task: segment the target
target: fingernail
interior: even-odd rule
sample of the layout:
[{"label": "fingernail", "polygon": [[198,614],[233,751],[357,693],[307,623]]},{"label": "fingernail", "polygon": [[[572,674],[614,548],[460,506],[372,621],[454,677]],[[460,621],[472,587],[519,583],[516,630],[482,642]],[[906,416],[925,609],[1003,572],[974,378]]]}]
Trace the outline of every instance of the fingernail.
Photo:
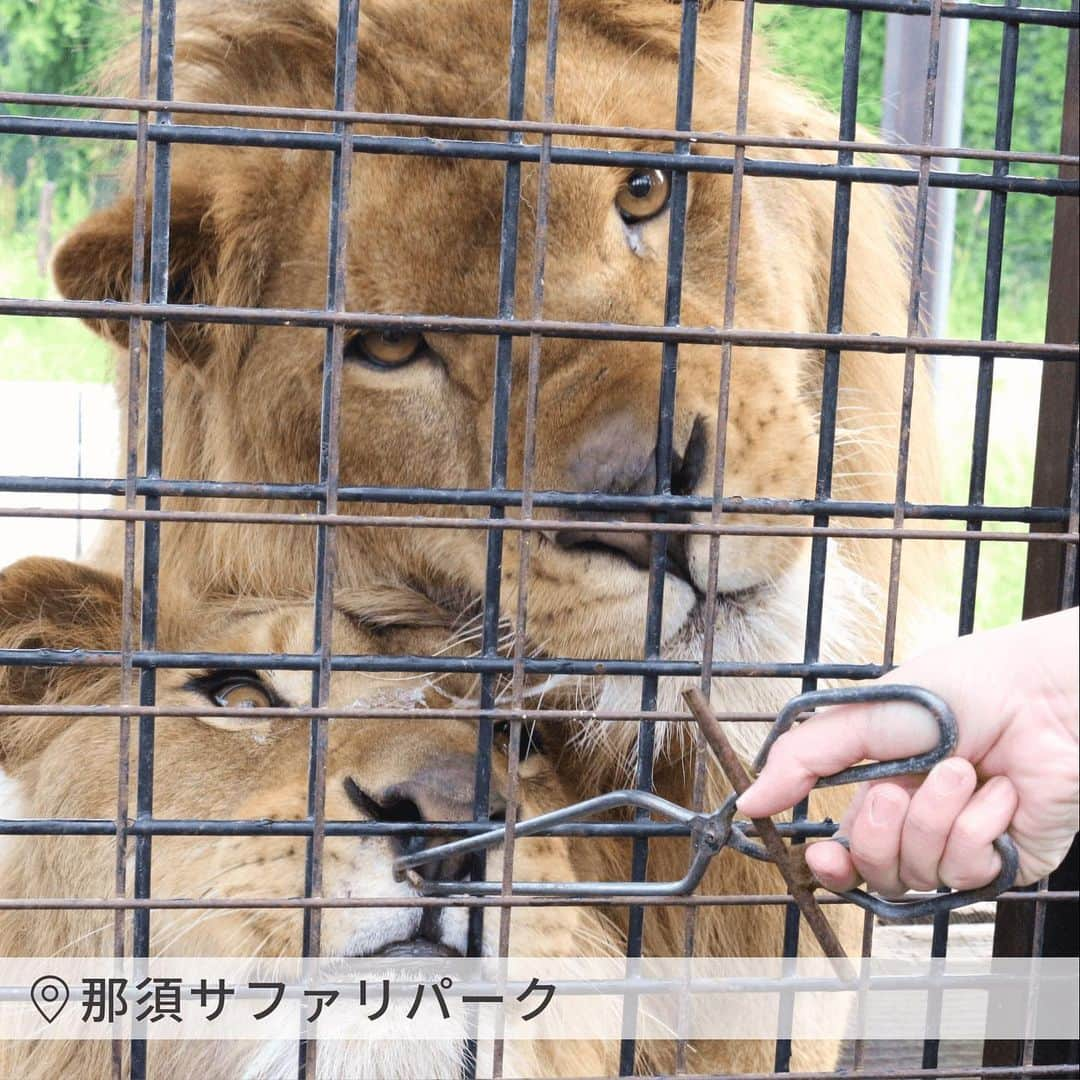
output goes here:
[{"label": "fingernail", "polygon": [[[844,878],[842,874],[830,872],[828,866],[818,867],[813,864],[820,861],[820,857],[816,858],[810,857],[814,844],[808,851],[807,865],[816,880],[827,888],[832,889],[843,883]],[[832,840],[838,840],[835,835]]]},{"label": "fingernail", "polygon": [[826,872],[814,872],[814,876],[815,880],[828,889],[833,890],[839,885],[841,880],[838,876],[830,874]]},{"label": "fingernail", "polygon": [[869,818],[872,825],[883,826],[893,823],[896,817],[898,808],[888,791],[880,790],[872,793],[869,797]]},{"label": "fingernail", "polygon": [[956,760],[945,760],[935,770],[935,783],[942,792],[950,792],[960,788],[968,779],[968,767],[964,762]]}]

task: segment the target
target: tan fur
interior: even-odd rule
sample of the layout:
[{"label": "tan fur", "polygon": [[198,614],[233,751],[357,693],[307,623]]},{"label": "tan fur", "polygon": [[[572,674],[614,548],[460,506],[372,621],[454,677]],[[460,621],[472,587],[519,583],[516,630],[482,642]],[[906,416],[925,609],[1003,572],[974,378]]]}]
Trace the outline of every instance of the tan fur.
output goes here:
[{"label": "tan fur", "polygon": [[[173,149],[172,250],[177,302],[318,309],[325,305],[329,154],[177,145]],[[324,332],[300,327],[175,327],[165,383],[165,474],[206,479],[291,482],[316,480]],[[348,308],[365,311],[495,315],[503,164],[362,153],[355,156],[348,219]],[[439,358],[390,372],[345,365],[341,403],[341,482],[469,488],[488,484],[494,338],[429,333]],[[357,109],[449,116],[498,115],[504,110],[509,3],[443,0],[418,10],[403,0],[372,0],[362,5]],[[175,93],[181,99],[325,107],[331,105],[336,4],[328,0],[256,0],[230,5],[191,0],[180,8]],[[631,245],[612,202],[626,169],[559,165],[552,169],[544,316],[554,319],[662,324],[667,218],[644,224]],[[673,122],[679,9],[660,0],[572,0],[561,5],[556,120],[669,128]],[[535,487],[575,491],[577,463],[597,430],[616,429],[628,458],[647,460],[655,437],[660,351],[658,344],[546,339],[542,345]],[[825,329],[835,186],[823,181],[747,177],[743,189],[735,323],[738,327],[818,332]],[[724,493],[791,498],[814,496],[822,359],[816,352],[743,347],[733,350]],[[648,575],[607,553],[571,551],[535,536],[528,589],[530,647],[554,656],[640,657]],[[722,602],[714,649],[716,660],[802,661],[809,540],[762,536],[720,538],[720,592],[746,596]],[[211,596],[310,594],[315,548],[311,532],[289,526],[166,524],[161,569],[183,587]],[[346,527],[338,532],[337,585],[350,591],[418,584],[430,597],[475,599],[483,590],[484,532]],[[844,352],[833,496],[893,500],[903,357]],[[904,243],[890,194],[878,185],[856,185],[851,216],[843,329],[853,333],[902,334],[907,327]],[[822,659],[874,662],[881,658],[888,542],[840,541],[830,549]],[[681,322],[694,326],[722,324],[731,196],[730,176],[691,174]],[[65,296],[128,298],[131,202],[125,198],[78,229],[58,254],[55,272]],[[734,130],[742,5],[718,3],[701,16],[693,123],[699,130]],[[752,133],[835,139],[837,120],[769,70],[761,41],[754,41],[748,125]],[[684,344],[679,351],[674,447],[683,450],[697,421],[707,435],[706,461],[713,460],[721,350]],[[779,949],[779,912],[724,907],[700,913],[695,946],[702,955],[766,955]],[[632,724],[581,733],[559,766],[587,792],[622,786],[633,763]],[[708,561],[708,540],[699,536],[688,543],[695,588],[671,574],[665,582],[663,654],[671,658],[701,657],[700,591]],[[924,596],[934,583],[930,544],[904,546],[900,648],[917,636]],[[925,372],[918,367],[907,496],[932,498],[935,485]],[[556,680],[543,700],[634,709],[641,699],[637,679]],[[713,686],[719,709],[769,711],[799,688],[796,681],[722,679]],[[693,750],[674,729],[661,741],[656,788],[681,803],[691,803]],[[708,875],[705,892],[776,891],[773,870],[727,854]],[[521,484],[527,342],[514,340],[509,483]],[[527,315],[537,176],[524,166],[516,311]],[[679,955],[684,945],[683,911],[649,911],[646,943],[654,954]],[[544,4],[532,14],[526,116],[541,117]],[[510,533],[503,563],[503,612],[516,610],[520,545]],[[649,867],[658,878],[681,875],[686,845],[655,844]],[[666,150],[670,144],[559,135],[558,145]],[[832,164],[835,153],[770,149],[751,156]],[[730,515],[733,524],[810,524],[792,516]],[[347,503],[344,513],[413,513],[412,507]],[[678,708],[679,679],[661,681],[661,707]],[[309,506],[250,500],[247,511],[309,510]],[[176,508],[236,510],[236,504],[177,499]],[[116,567],[120,533],[114,530],[98,560]],[[479,140],[498,136],[450,127],[433,134]],[[483,514],[483,510],[429,506],[431,515]],[[706,467],[693,493],[712,494],[713,469]],[[727,157],[730,148],[697,143],[694,153]],[[710,772],[705,797],[713,804],[724,787]],[[259,119],[250,126],[293,129],[297,122]],[[737,727],[741,748],[750,750],[759,734]],[[176,113],[176,123],[206,123],[205,117]],[[99,326],[122,343],[123,325]]]},{"label": "tan fur", "polygon": [[[160,671],[158,703],[207,708],[203,719],[161,718],[156,721],[154,810],[157,817],[284,819],[306,817],[308,723],[301,721],[216,718],[212,701],[188,685],[193,671]],[[14,782],[24,816],[113,817],[118,765],[117,720],[99,716],[82,718],[7,717],[0,726],[0,764]],[[331,821],[364,818],[345,790],[346,777],[379,803],[397,786],[436,770],[442,776],[469,775],[469,788],[454,795],[470,802],[475,736],[472,724],[418,718],[414,721],[334,720],[330,721],[325,814]],[[33,559],[15,565],[0,575],[0,646],[27,648],[42,640],[72,648],[116,649],[119,643],[120,581],[59,560]],[[158,838],[154,842],[154,892],[158,897],[302,896],[305,844],[302,838]],[[300,954],[300,911],[261,909],[210,912],[157,911],[152,918],[152,952],[177,956],[294,956]],[[6,897],[105,896],[114,890],[112,838],[26,837],[12,841],[0,862],[0,894]],[[313,617],[310,605],[278,605],[221,612],[169,610],[161,646],[256,652],[311,650]],[[0,956],[110,955],[113,921],[107,911],[0,912]],[[614,927],[597,910],[522,908],[512,918],[511,953],[530,956],[616,955],[619,947]],[[414,884],[393,881],[389,840],[327,838],[323,896],[416,896]],[[360,955],[414,934],[420,909],[330,908],[323,913],[323,955]],[[118,677],[112,669],[39,668],[35,691],[10,668],[0,683],[0,699],[87,705],[112,703],[118,699]],[[58,1055],[76,1054],[82,1076],[108,1076],[108,1045],[6,1044],[0,1051],[0,1077],[56,1078]],[[332,679],[330,707],[378,706],[426,695],[432,704],[445,704],[434,679],[338,672]],[[613,1048],[549,1041],[510,1049],[511,1074],[574,1075],[612,1070]],[[520,841],[514,859],[520,879],[571,881],[597,875],[588,847],[553,838]],[[542,754],[531,754],[520,765],[520,813],[525,819],[573,800]],[[342,651],[364,655],[385,646],[347,610],[339,610],[334,627]],[[168,1075],[190,1075],[206,1046],[162,1043],[154,1048],[155,1066]],[[260,672],[260,676],[286,703],[301,704],[310,698],[310,676],[304,672]],[[424,653],[438,648],[446,633],[398,626],[399,644]],[[438,932],[460,949],[464,945],[465,909],[449,907],[440,917]],[[412,1043],[413,1063],[402,1076],[430,1077],[430,1050]],[[225,1044],[213,1049],[237,1076],[249,1047]],[[507,765],[503,744],[497,741],[493,765],[495,795],[505,790]],[[487,948],[497,945],[497,920],[488,922]],[[492,874],[500,874],[500,849],[491,855]]]}]

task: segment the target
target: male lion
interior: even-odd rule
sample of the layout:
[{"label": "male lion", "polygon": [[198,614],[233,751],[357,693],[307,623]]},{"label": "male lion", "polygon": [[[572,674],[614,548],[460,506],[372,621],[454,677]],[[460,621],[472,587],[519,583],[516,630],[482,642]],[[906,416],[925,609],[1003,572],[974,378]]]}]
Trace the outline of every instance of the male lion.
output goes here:
[{"label": "male lion", "polygon": [[[159,718],[156,724],[154,811],[158,818],[286,820],[306,817],[308,723],[291,719],[235,719],[214,716],[221,707],[301,705],[310,699],[310,675],[301,671],[173,670],[158,673],[159,704],[205,709],[199,718]],[[414,721],[336,719],[330,721],[325,814],[329,820],[457,821],[471,818],[475,734],[470,724],[417,717]],[[0,767],[10,775],[24,817],[114,818],[118,759],[117,720],[98,717],[14,717],[0,721]],[[0,574],[0,647],[118,648],[122,605],[120,579],[60,560],[26,559]],[[285,897],[303,895],[305,844],[299,837],[156,837],[153,843],[155,897]],[[301,912],[296,909],[200,909],[155,911],[151,924],[154,955],[295,957],[300,951]],[[323,914],[323,956],[455,956],[465,948],[466,911],[445,907],[329,907]],[[19,898],[108,896],[115,886],[113,837],[34,836],[11,839],[0,852],[0,896]],[[298,603],[197,615],[167,606],[161,645],[263,653],[311,649],[312,606]],[[109,956],[113,919],[101,910],[35,910],[0,912],[0,956]],[[450,1042],[323,1042],[319,1076],[428,1079],[460,1076],[462,1048]],[[418,895],[417,881],[395,881],[391,861],[410,840],[330,836],[325,842],[324,896],[405,899]],[[512,921],[511,954],[540,957],[618,955],[615,928],[593,908],[517,910]],[[240,1042],[151,1044],[154,1076],[292,1076],[295,1041],[257,1045]],[[374,625],[363,608],[341,596],[333,627],[341,647],[356,655],[384,648],[387,634],[404,650],[433,651],[448,636],[432,606],[405,595],[393,612],[381,611]],[[0,700],[22,704],[108,705],[119,700],[117,669],[7,668],[0,679]],[[33,1080],[110,1075],[108,1043],[1,1042],[0,1076]],[[603,1075],[614,1067],[610,1046],[553,1040],[507,1044],[509,1075]],[[597,876],[587,846],[572,845],[564,838],[519,839],[514,871],[519,879],[570,881]],[[338,671],[333,680],[331,709],[440,698],[440,689],[422,676],[376,676]],[[523,818],[574,801],[539,750],[523,758],[518,786]],[[496,811],[506,784],[506,755],[500,744],[493,763]],[[485,948],[495,953],[498,920],[489,920]],[[442,877],[455,875],[457,863],[437,868]]]},{"label": "male lion", "polygon": [[[170,299],[178,304],[324,308],[331,155],[301,150],[172,144]],[[297,327],[185,323],[170,325],[164,408],[164,475],[180,478],[291,483],[317,480],[325,330]],[[496,315],[504,164],[498,161],[358,152],[346,204],[348,308],[357,312]],[[489,483],[495,343],[491,335],[354,332],[347,337],[340,403],[340,473],[342,484],[476,489]],[[561,164],[552,166],[543,315],[551,319],[653,325],[663,323],[671,179],[663,170]],[[661,346],[638,342],[544,338],[541,354],[534,484],[538,489],[619,494],[654,491]],[[506,96],[510,3],[444,0],[419,8],[402,0],[364,0],[359,31],[357,109],[453,118],[498,113]],[[334,103],[336,0],[188,0],[178,9],[175,92],[179,100],[326,108]],[[671,128],[676,92],[680,8],[660,0],[564,0],[561,6],[555,110],[557,122]],[[555,528],[534,538],[528,582],[529,647],[548,656],[640,658],[647,606],[649,542],[628,532],[576,533]],[[747,175],[742,190],[735,326],[770,331],[823,332],[827,326],[835,186],[820,179]],[[824,357],[816,350],[745,345],[733,349],[723,486],[729,497],[814,497]],[[757,533],[720,537],[714,658],[759,664],[803,660],[810,539]],[[310,531],[285,525],[188,522],[163,525],[161,572],[202,595],[310,595],[316,549]],[[406,585],[437,599],[472,601],[484,590],[484,531],[349,527],[338,529],[336,584],[347,591]],[[902,357],[845,350],[839,365],[839,410],[831,493],[841,499],[893,501],[902,395]],[[897,214],[880,184],[856,185],[847,238],[843,330],[864,335],[904,333],[908,290]],[[820,659],[850,662],[880,660],[889,543],[835,541],[828,554]],[[694,327],[723,324],[732,183],[728,174],[691,173],[680,322]],[[722,351],[714,345],[679,346],[672,471],[674,495],[712,495]],[[129,298],[133,199],[129,193],[79,227],[57,254],[56,279],[68,298]],[[701,4],[692,122],[699,131],[735,130],[742,4]],[[702,656],[710,539],[672,536],[663,598],[662,656],[694,660]],[[837,120],[769,69],[755,40],[746,127],[754,135],[835,139]],[[565,766],[589,792],[624,785],[634,753],[634,725],[592,723],[581,730]],[[778,912],[734,907],[701,913],[695,947],[705,955],[761,955],[779,948]],[[633,711],[640,681],[609,676],[551,682],[545,701]],[[770,711],[798,688],[794,680],[726,678],[715,682],[712,699],[720,710]],[[684,805],[692,801],[692,750],[675,725],[658,740],[656,788]],[[539,169],[524,164],[515,312],[529,314]],[[921,368],[916,379],[907,497],[919,501],[933,493],[932,452]],[[514,338],[509,404],[509,484],[521,485],[528,342]],[[706,892],[774,891],[780,882],[772,869],[729,854],[715,861]],[[931,580],[925,541],[904,547],[900,648],[918,626],[921,601],[907,583]],[[525,115],[542,116],[544,4],[531,5]],[[645,944],[655,954],[679,955],[685,943],[681,911],[649,911]],[[568,134],[554,136],[557,146],[667,151],[669,141]],[[510,532],[502,565],[504,615],[515,611],[521,565],[516,535]],[[682,876],[686,845],[655,843],[649,872],[668,878]],[[808,166],[835,163],[835,152],[787,148],[750,153]],[[483,143],[503,136],[448,121],[425,135]],[[250,128],[328,130],[325,120],[237,119]],[[722,524],[809,524],[806,518],[729,513]],[[404,505],[346,502],[349,514],[413,512]],[[678,709],[683,680],[661,680],[660,708]],[[251,499],[244,510],[300,512],[311,505]],[[237,509],[209,498],[177,498],[170,509]],[[123,346],[128,323],[101,320],[96,329]],[[98,557],[116,567],[121,535],[115,528]],[[694,141],[693,155],[724,158],[730,147]],[[732,724],[740,749],[750,752],[760,732]],[[424,506],[428,515],[484,514],[480,508]],[[209,118],[180,108],[171,122],[203,125]],[[722,785],[710,775],[707,798],[718,799]]]}]

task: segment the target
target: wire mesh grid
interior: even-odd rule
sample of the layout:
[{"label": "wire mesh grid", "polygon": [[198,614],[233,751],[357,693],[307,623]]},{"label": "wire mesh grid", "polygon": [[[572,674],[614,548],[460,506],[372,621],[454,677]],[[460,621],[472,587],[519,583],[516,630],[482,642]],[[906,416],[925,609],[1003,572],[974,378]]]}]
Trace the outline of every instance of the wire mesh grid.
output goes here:
[{"label": "wire mesh grid", "polygon": [[[837,139],[753,134],[748,124],[756,0],[742,0],[735,129],[723,133],[692,128],[698,0],[682,1],[671,129],[555,122],[560,0],[548,0],[542,36],[530,35],[530,0],[510,0],[505,118],[357,111],[357,60],[364,47],[360,0],[339,0],[332,110],[175,99],[176,0],[142,0],[138,96],[118,97],[2,91],[0,104],[55,107],[56,116],[0,115],[0,133],[115,141],[134,146],[132,282],[126,301],[0,299],[0,315],[125,320],[130,326],[123,478],[2,477],[0,490],[28,495],[59,492],[113,496],[123,505],[109,510],[0,509],[6,519],[88,516],[123,523],[124,615],[119,650],[4,649],[3,666],[81,665],[119,669],[120,701],[106,705],[0,705],[0,715],[117,716],[119,771],[115,820],[6,820],[0,833],[115,836],[115,889],[112,898],[0,898],[0,909],[91,908],[115,912],[113,950],[137,956],[150,956],[153,912],[173,907],[301,909],[303,956],[319,956],[323,911],[334,907],[466,907],[470,956],[481,951],[485,909],[497,908],[499,954],[507,955],[514,907],[574,904],[571,899],[514,895],[514,833],[522,727],[538,720],[572,723],[584,717],[636,726],[636,789],[651,791],[658,722],[686,720],[684,713],[661,710],[657,686],[666,675],[697,680],[707,696],[718,678],[797,679],[808,692],[822,680],[876,678],[894,665],[902,544],[936,539],[964,543],[959,633],[973,632],[981,544],[1014,540],[1030,546],[1029,614],[1077,603],[1078,479],[1076,421],[1075,267],[1067,263],[1076,246],[1076,12],[1019,6],[885,0],[795,0],[848,12]],[[170,198],[175,146],[261,147],[331,155],[325,307],[211,306],[170,300]],[[259,483],[164,475],[166,353],[170,326],[185,323],[307,327],[325,332],[317,481]],[[348,299],[349,215],[354,161],[363,154],[485,160],[503,165],[495,316],[353,310]],[[493,339],[489,481],[483,488],[344,484],[340,448],[345,337],[362,330],[477,335]],[[288,821],[165,819],[154,815],[155,720],[204,712],[156,703],[159,671],[209,668],[309,671],[311,704],[222,710],[223,717],[299,717],[311,725],[306,817]],[[410,720],[408,709],[330,707],[328,689],[336,672],[462,673],[480,680],[477,705],[425,710],[424,717],[469,719],[477,727],[472,821],[417,823],[327,820],[328,723],[332,717]],[[186,522],[286,526],[315,533],[314,646],[310,653],[178,652],[158,648],[162,526]],[[479,650],[474,656],[350,655],[334,651],[332,633],[339,529],[481,530],[487,539]],[[671,179],[663,322],[657,325],[545,318],[545,278],[552,171],[562,165],[660,170]],[[654,490],[641,494],[546,490],[535,483],[541,361],[545,341],[643,341],[660,347]],[[704,626],[716,624],[721,537],[809,538],[810,555],[803,658],[797,662],[714,658],[714,635],[705,632],[700,661],[663,657],[664,584],[670,545],[696,535],[709,537]],[[554,527],[539,511],[557,512],[560,531],[647,535],[649,584],[642,658],[602,660],[531,652],[527,647],[529,565],[535,539]],[[835,192],[825,332],[740,327],[736,302],[744,182],[754,176],[832,184]],[[813,498],[748,497],[732,490],[725,470],[733,348],[806,349],[823,356]],[[325,895],[323,874],[326,837],[469,836],[489,827],[494,725],[510,725],[505,843],[498,896],[362,898]],[[155,836],[301,836],[306,846],[304,896],[184,900],[156,896],[152,878]],[[911,502],[907,490],[914,383],[919,354],[979,359],[969,498],[963,505]],[[864,183],[913,190],[907,327],[903,336],[844,332],[853,190]],[[934,187],[984,191],[991,200],[980,339],[936,339],[922,332],[929,194]],[[879,354],[882,364],[904,363],[893,501],[834,498],[841,360],[848,350]],[[902,146],[862,138],[856,124],[863,18],[866,11],[930,17],[921,143]],[[993,373],[1000,357],[1045,362],[1042,505],[985,506]],[[994,148],[935,147],[933,143],[939,45],[943,19],[991,20],[1003,34]],[[1058,200],[1050,312],[1059,329],[1045,343],[997,341],[1007,200],[1013,193]],[[830,537],[873,539],[891,545],[882,655],[879,663],[822,661],[822,629]],[[1030,153],[1010,148],[1020,28],[1037,24],[1068,38],[1070,70],[1061,154]],[[698,171],[731,177],[722,322],[717,326],[684,325],[682,304],[689,182]],[[714,345],[720,356],[712,495],[673,491],[676,378],[681,345]],[[587,902],[627,909],[625,955],[641,956],[646,910],[662,904],[684,907],[686,955],[693,955],[697,920],[705,907],[787,905],[781,954],[797,955],[799,911],[783,893],[654,897],[643,895]],[[529,678],[602,673],[640,678],[640,706],[630,712],[530,707]],[[1007,952],[1020,939],[1041,955],[1049,910],[1068,910],[1078,893],[1045,883],[1003,895],[997,946]],[[631,880],[646,882],[651,838],[687,834],[686,826],[656,823],[643,808],[631,822],[562,826],[551,831],[577,838],[614,834],[632,840]],[[987,1048],[982,1066],[965,1065],[963,1075],[1076,1075],[1075,1047],[1056,1058],[1039,1057],[1032,1045]],[[521,484],[510,486],[512,354],[516,338],[527,338]],[[520,310],[518,272],[523,166],[538,170],[527,311]],[[857,1043],[853,1067],[867,1075],[919,1078],[958,1074],[938,1065],[938,1043],[925,1040],[920,1069],[867,1070]],[[506,533],[518,544],[519,584],[513,606],[512,649],[504,648]],[[543,47],[542,116],[526,119],[528,52]],[[114,1047],[114,1074],[148,1075],[147,1043]],[[314,514],[220,509],[226,499],[313,504]],[[834,165],[769,155],[792,148],[835,152]],[[632,1019],[620,1050],[620,1075],[636,1075]],[[948,172],[935,167],[941,157],[987,163],[988,172]],[[438,512],[352,513],[353,503],[442,509]],[[316,1044],[299,1042],[298,1074],[315,1075]],[[948,913],[934,919],[932,954],[946,955]],[[703,806],[707,754],[694,765],[694,810]],[[1057,168],[1057,179],[1015,174],[1016,163]],[[214,509],[169,509],[175,498],[215,500]],[[789,1072],[792,1046],[779,1039],[774,1070]],[[559,143],[561,135],[610,141],[601,148]],[[730,523],[731,513],[770,516],[764,524]],[[69,117],[75,107],[133,120]],[[862,954],[871,955],[873,920],[866,916]],[[470,868],[475,880],[486,874],[482,852]],[[762,714],[729,712],[726,720],[761,720]],[[880,524],[832,524],[834,518],[880,520]],[[1014,525],[1012,531],[983,532],[988,522]],[[690,1076],[682,1044],[675,1071]],[[198,124],[174,122],[177,113],[204,118]],[[625,148],[638,142],[663,144],[663,150]],[[137,771],[127,775],[132,740]],[[417,133],[375,133],[375,126]]]}]

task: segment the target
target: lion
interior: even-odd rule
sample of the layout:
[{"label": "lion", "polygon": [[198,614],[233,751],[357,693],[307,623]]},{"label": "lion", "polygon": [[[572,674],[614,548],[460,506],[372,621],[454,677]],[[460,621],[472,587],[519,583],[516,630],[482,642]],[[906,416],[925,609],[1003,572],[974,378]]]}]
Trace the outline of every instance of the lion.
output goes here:
[{"label": "lion", "polygon": [[[202,708],[198,717],[161,717],[156,721],[154,814],[162,818],[285,820],[307,817],[308,722],[215,716],[216,710],[307,704],[311,691],[307,671],[171,670],[158,672],[158,704]],[[339,718],[329,720],[325,814],[328,820],[451,822],[471,819],[475,744],[474,727],[463,720],[425,719],[422,714],[407,721]],[[115,816],[119,721],[99,716],[5,718],[0,725],[0,765],[13,781],[21,816],[108,819]],[[116,649],[120,638],[121,579],[62,560],[31,558],[0,574],[0,646]],[[298,836],[156,837],[153,843],[155,897],[290,897],[304,894],[305,842]],[[466,947],[466,908],[328,907],[322,915],[323,956],[459,956]],[[293,957],[300,954],[300,909],[201,909],[156,911],[151,920],[153,955]],[[113,837],[24,836],[10,839],[0,857],[0,895],[17,898],[108,896],[115,889]],[[310,651],[314,624],[311,604],[274,604],[195,612],[169,603],[162,611],[162,645],[260,653]],[[385,635],[422,654],[447,645],[445,613],[405,593],[397,603],[384,594],[378,614],[341,594],[333,617],[339,647],[358,656],[386,648]],[[87,956],[111,954],[113,918],[107,912],[82,910],[0,912],[0,956]],[[603,914],[594,908],[527,907],[513,912],[510,955],[545,957],[618,956],[618,934]],[[392,860],[416,840],[330,836],[325,841],[324,897],[385,897],[389,902],[420,895],[420,876],[396,880]],[[325,1042],[320,1077],[459,1077],[463,1048],[442,1043]],[[0,682],[0,699],[18,704],[107,705],[120,700],[117,669],[60,667],[6,668]],[[250,1043],[151,1043],[159,1075],[280,1076],[296,1065],[294,1041],[255,1056]],[[335,672],[329,708],[445,703],[449,687],[428,676]],[[507,1043],[508,1075],[603,1075],[615,1067],[610,1045],[543,1040]],[[3,1043],[0,1075],[44,1079],[68,1074],[57,1062],[79,1060],[81,1076],[110,1076],[108,1044],[70,1043]],[[569,882],[597,876],[587,846],[571,845],[565,837],[520,838],[515,854],[516,879]],[[522,819],[567,805],[574,800],[538,744],[525,739],[517,793]],[[493,756],[495,818],[507,784],[506,734],[501,734]],[[487,921],[484,951],[497,956],[498,920]],[[461,860],[436,867],[431,873],[453,880],[468,864]],[[501,874],[501,846],[488,861],[495,879]]]},{"label": "lion", "polygon": [[[477,0],[438,0],[418,12],[402,0],[366,0],[361,9],[355,107],[363,111],[446,118],[435,127],[356,120],[354,132],[460,140],[471,157],[426,157],[416,140],[370,153],[359,142],[342,210],[348,311],[497,316],[505,164],[482,153],[505,135],[454,120],[499,112],[506,97],[511,4]],[[662,658],[745,662],[882,662],[891,542],[839,537],[828,542],[820,642],[807,637],[811,537],[778,533],[810,517],[723,512],[718,524],[760,528],[717,537],[716,626],[705,643],[711,537],[704,531],[669,535],[658,651]],[[657,462],[660,343],[546,335],[540,344],[533,489],[618,495],[651,494],[663,472],[674,496],[712,496],[717,487],[722,348],[705,342],[679,345],[671,462]],[[171,142],[169,302],[182,305],[271,308],[325,310],[332,159],[327,151]],[[300,484],[318,481],[326,329],[286,325],[172,321],[164,370],[163,476],[186,479]],[[731,349],[721,492],[728,497],[894,502],[904,398],[904,357],[846,348],[838,362],[837,420],[831,473],[818,468],[825,360],[820,349],[740,344]],[[477,490],[491,481],[495,338],[429,322],[428,327],[352,328],[345,333],[340,392],[340,482],[345,485]],[[551,168],[542,316],[557,321],[663,325],[673,174],[662,168],[556,162]],[[528,577],[521,581],[524,545],[509,531],[500,562],[502,615],[512,618],[524,586],[531,654],[605,661],[642,658],[650,580],[648,537],[625,530],[559,528],[574,513],[540,506],[533,515],[552,525],[528,534]],[[337,6],[332,0],[187,1],[177,11],[175,99],[314,109],[333,107]],[[680,8],[663,0],[564,0],[560,7],[555,113],[557,123],[670,130],[676,96]],[[734,326],[767,332],[824,333],[839,314],[829,300],[835,193],[827,179],[781,177],[748,166],[741,193]],[[387,501],[342,500],[337,509],[358,522],[336,528],[335,587],[357,592],[406,587],[459,611],[485,593],[485,529],[364,526],[365,516],[413,514],[417,509]],[[317,549],[310,530],[266,522],[212,523],[189,519],[162,525],[160,574],[202,599],[311,595]],[[909,291],[902,214],[881,184],[853,185],[841,327],[860,336],[905,334]],[[723,326],[733,194],[728,172],[689,172],[680,324]],[[133,186],[91,217],[59,247],[54,276],[66,298],[131,299]],[[736,131],[742,4],[701,3],[691,125],[695,131]],[[771,69],[763,42],[754,38],[746,121],[750,136],[834,140],[837,118]],[[559,768],[586,794],[625,786],[637,761],[636,724],[591,719],[569,728]],[[730,906],[700,911],[693,946],[702,955],[768,955],[780,948],[780,910]],[[554,676],[537,691],[546,705],[631,714],[642,706],[639,676]],[[932,543],[905,543],[896,620],[898,655],[919,641],[935,577]],[[915,363],[905,498],[935,502],[934,450],[927,378]],[[658,728],[654,788],[685,806],[694,801],[695,743],[683,723]],[[719,713],[773,713],[799,686],[796,678],[715,678],[711,698]],[[508,395],[507,487],[522,486],[530,342],[513,336]],[[514,314],[531,312],[539,169],[522,164]],[[774,892],[783,885],[772,867],[729,855],[713,861],[705,892]],[[530,121],[543,117],[544,4],[530,5],[524,111]],[[655,955],[681,955],[687,941],[683,910],[649,909],[644,946]],[[552,136],[557,148],[670,151],[671,141],[646,135],[603,137],[572,128]],[[657,878],[680,878],[687,862],[685,842],[652,843],[648,871]],[[229,117],[241,129],[331,131],[325,117]],[[835,151],[780,145],[766,155],[806,170],[835,163]],[[211,493],[165,500],[169,510],[237,510]],[[241,507],[254,513],[310,512],[311,502],[250,498]],[[657,707],[681,712],[681,691],[697,678],[661,678]],[[94,557],[99,567],[119,566],[123,529],[116,523]],[[761,740],[761,724],[730,723],[737,748],[749,757]],[[488,513],[467,501],[422,506],[433,519]],[[129,322],[99,319],[91,325],[124,350]],[[692,140],[689,151],[699,160],[730,157],[723,142]],[[179,106],[169,116],[176,126],[216,122]],[[703,794],[714,805],[727,788],[710,767]],[[696,509],[673,519],[707,527],[712,513]],[[131,56],[118,62],[120,88],[131,90]],[[830,525],[866,525],[855,517],[832,516]],[[843,795],[821,798],[827,813]]]}]

